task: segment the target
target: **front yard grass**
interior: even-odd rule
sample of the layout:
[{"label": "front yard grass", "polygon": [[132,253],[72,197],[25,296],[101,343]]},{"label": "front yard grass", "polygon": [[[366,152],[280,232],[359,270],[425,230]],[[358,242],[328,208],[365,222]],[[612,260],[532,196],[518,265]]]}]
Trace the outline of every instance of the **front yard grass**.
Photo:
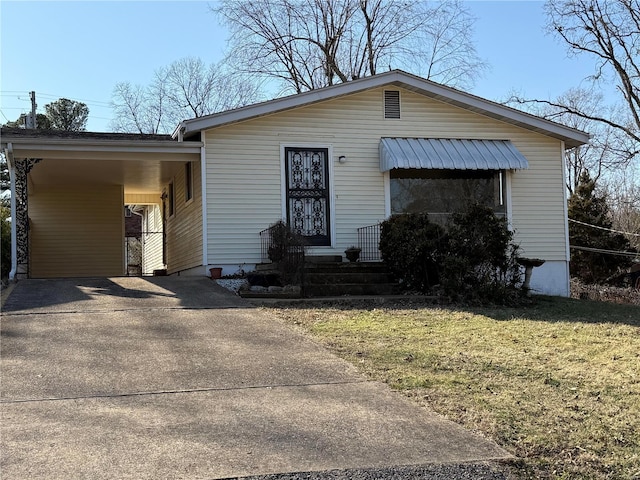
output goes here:
[{"label": "front yard grass", "polygon": [[406,301],[376,305],[361,303],[303,304],[268,309],[290,324],[297,325],[373,379],[385,382],[417,402],[468,428],[481,432],[521,459],[509,466],[515,478],[597,479],[640,479],[640,307],[537,296],[531,306],[516,308],[492,307],[443,307]]}]

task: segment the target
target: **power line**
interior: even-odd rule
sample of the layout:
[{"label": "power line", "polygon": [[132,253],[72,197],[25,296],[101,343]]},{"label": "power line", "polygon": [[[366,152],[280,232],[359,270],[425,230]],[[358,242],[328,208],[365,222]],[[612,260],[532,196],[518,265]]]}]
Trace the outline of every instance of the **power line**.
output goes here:
[{"label": "power line", "polygon": [[[62,98],[67,98],[70,100],[81,102],[98,107],[103,108],[107,108],[112,106],[109,101],[94,100],[88,99],[74,98],[70,98],[66,96],[60,95],[56,95],[45,93],[38,92],[38,97],[40,98],[51,99],[56,100]],[[28,92],[22,91],[8,91],[2,90],[0,92],[0,96],[5,97],[13,97],[19,101],[23,101],[30,102],[30,98],[21,98],[21,95],[28,95]]]},{"label": "power line", "polygon": [[640,256],[640,253],[631,252],[623,251],[619,251],[587,247],[578,246],[570,245],[571,250],[572,249],[586,251],[591,252],[629,257],[636,257]]},{"label": "power line", "polygon": [[636,233],[626,232],[618,230],[603,227],[590,224],[572,219],[567,219],[571,222],[598,229],[626,235],[628,235],[640,237],[640,234]]},{"label": "power line", "polygon": [[56,95],[54,95],[46,93],[42,93],[38,92],[38,96],[41,97],[56,99],[63,98],[68,98],[71,100],[94,104],[94,105],[99,106],[99,104],[102,104],[102,106],[110,106],[110,102],[101,101],[99,100],[95,100],[76,98],[72,98]]}]

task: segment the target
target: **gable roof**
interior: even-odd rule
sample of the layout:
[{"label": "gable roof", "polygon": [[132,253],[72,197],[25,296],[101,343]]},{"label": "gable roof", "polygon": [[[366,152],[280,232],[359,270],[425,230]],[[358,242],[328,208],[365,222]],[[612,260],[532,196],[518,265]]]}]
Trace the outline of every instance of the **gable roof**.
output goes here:
[{"label": "gable roof", "polygon": [[567,148],[579,146],[588,142],[590,136],[586,133],[465,92],[433,82],[400,70],[393,70],[388,72],[336,85],[276,99],[206,116],[183,121],[176,128],[173,134],[173,138],[187,138],[201,131],[254,118],[288,110],[384,86],[400,87],[436,100],[564,141]]}]

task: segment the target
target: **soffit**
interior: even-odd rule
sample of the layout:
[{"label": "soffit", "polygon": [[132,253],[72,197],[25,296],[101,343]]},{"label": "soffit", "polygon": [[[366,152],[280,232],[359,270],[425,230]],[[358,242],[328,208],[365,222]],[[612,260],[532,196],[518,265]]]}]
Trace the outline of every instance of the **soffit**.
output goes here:
[{"label": "soffit", "polygon": [[30,132],[14,132],[3,129],[2,144],[11,146],[12,155],[14,159],[27,158],[39,159],[29,174],[30,186],[35,189],[40,185],[54,185],[63,186],[101,184],[123,185],[126,193],[155,193],[161,191],[163,185],[172,179],[185,162],[200,161],[202,142],[178,142],[168,137],[150,137],[98,134],[82,135],[80,139],[76,136],[60,136],[36,131]]}]

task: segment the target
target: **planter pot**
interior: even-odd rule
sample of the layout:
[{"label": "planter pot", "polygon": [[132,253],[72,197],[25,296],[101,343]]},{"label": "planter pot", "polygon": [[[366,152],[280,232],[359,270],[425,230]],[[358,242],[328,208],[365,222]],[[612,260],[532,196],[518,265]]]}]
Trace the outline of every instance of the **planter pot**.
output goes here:
[{"label": "planter pot", "polygon": [[345,255],[347,259],[351,262],[357,262],[359,258],[361,251],[361,249],[357,248],[355,249],[349,249],[345,250]]},{"label": "planter pot", "polygon": [[211,279],[220,279],[222,275],[222,268],[220,267],[212,267],[214,268],[210,268],[210,271]]}]

